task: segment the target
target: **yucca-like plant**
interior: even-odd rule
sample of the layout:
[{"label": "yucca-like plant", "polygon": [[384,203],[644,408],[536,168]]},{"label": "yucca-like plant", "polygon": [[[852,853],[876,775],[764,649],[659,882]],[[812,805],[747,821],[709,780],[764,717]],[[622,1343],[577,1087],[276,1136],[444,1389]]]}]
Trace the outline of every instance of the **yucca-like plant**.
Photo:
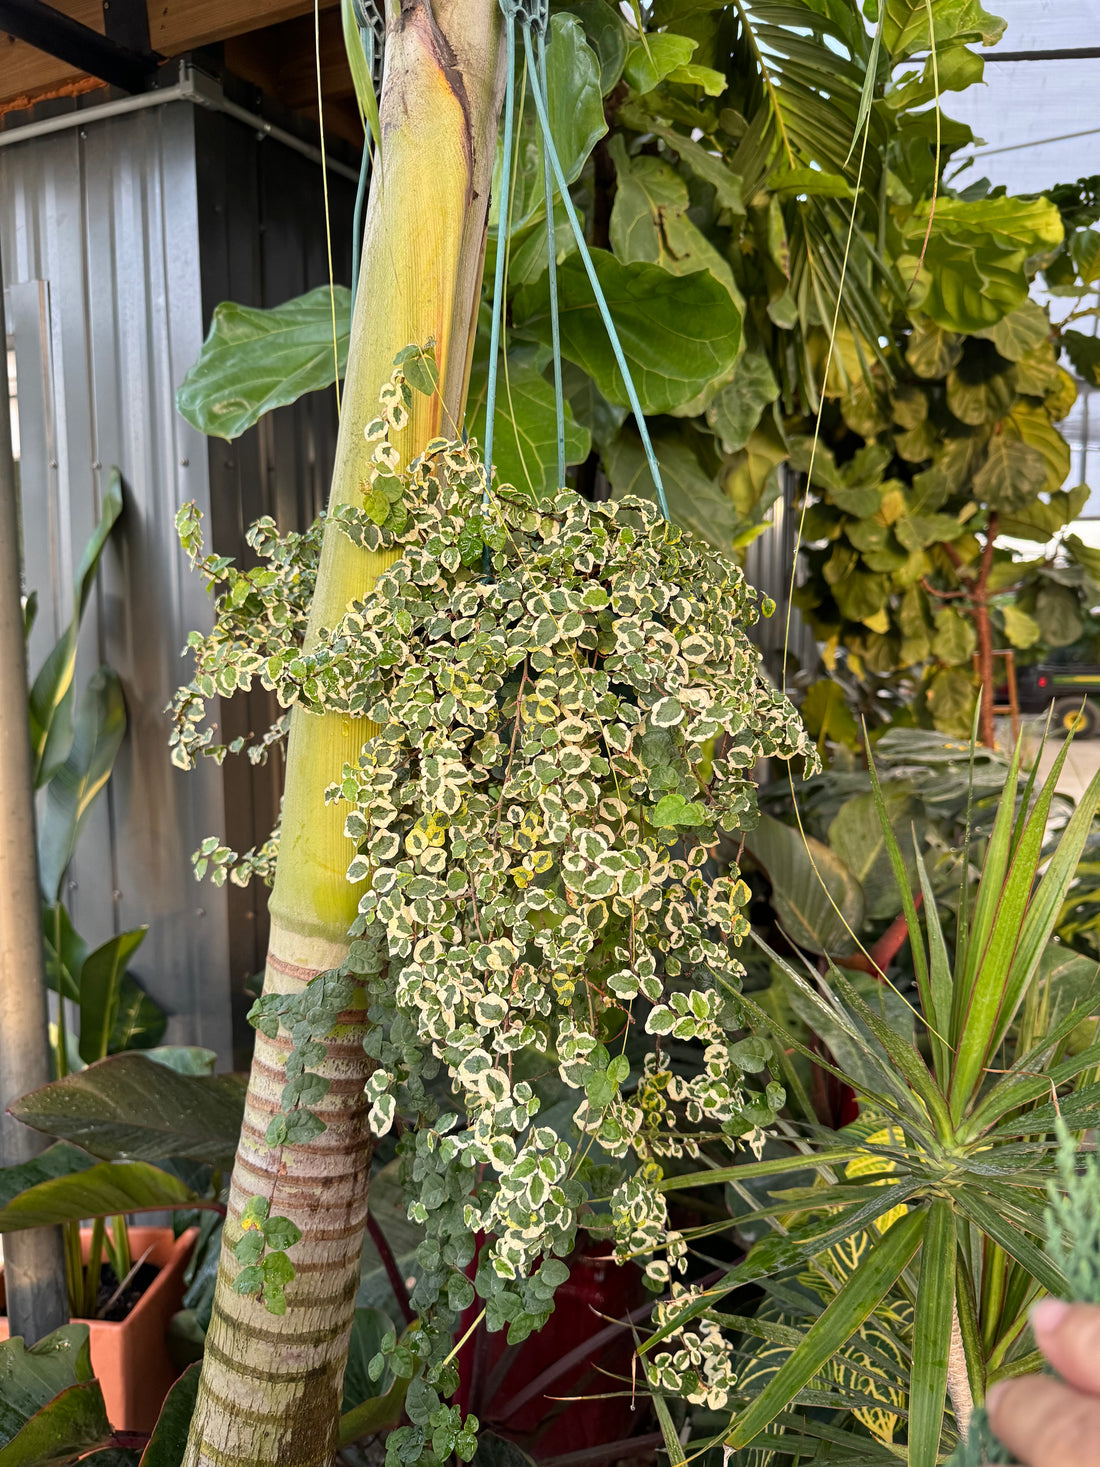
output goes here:
[{"label": "yucca-like plant", "polygon": [[[1061,1117],[1054,1124],[1059,1143],[1057,1155],[1058,1177],[1048,1184],[1049,1203],[1046,1215],[1047,1253],[1065,1277],[1070,1300],[1100,1306],[1100,1158],[1095,1150],[1081,1151],[1074,1135]],[[974,1412],[968,1435],[952,1457],[949,1467],[988,1467],[1013,1460],[992,1432],[984,1407]]]},{"label": "yucca-like plant", "polygon": [[[992,1381],[1036,1367],[1023,1342],[1029,1305],[1044,1291],[1066,1296],[1071,1254],[1042,1248],[1049,1186],[1058,1174],[1059,1120],[1077,1132],[1095,1123],[1100,1111],[1100,1044],[1071,1051],[1070,1036],[1100,998],[1100,968],[1070,1011],[1043,1016],[1044,953],[1100,799],[1100,776],[1093,781],[1047,859],[1043,840],[1065,748],[1040,789],[1034,773],[1022,783],[1017,748],[988,845],[973,907],[962,903],[952,958],[921,854],[915,856],[926,921],[925,934],[873,769],[875,798],[908,925],[923,1033],[920,1046],[863,997],[834,964],[819,981],[759,944],[799,991],[819,1033],[860,1062],[849,1072],[810,1050],[747,996],[741,1004],[760,1029],[856,1090],[864,1117],[876,1121],[871,1136],[813,1130],[784,1157],[668,1179],[666,1191],[726,1182],[746,1196],[745,1185],[813,1168],[815,1184],[776,1190],[736,1223],[775,1226],[705,1297],[684,1295],[642,1347],[643,1357],[666,1364],[685,1328],[716,1320],[724,1296],[741,1285],[817,1265],[844,1240],[864,1239],[858,1267],[833,1277],[821,1311],[807,1328],[786,1335],[787,1352],[758,1392],[736,1385],[731,1399],[741,1402],[718,1439],[730,1447],[782,1447],[786,1427],[827,1435],[829,1429],[791,1412],[797,1406],[829,1404],[821,1389],[837,1356],[847,1359],[847,1392],[831,1399],[840,1410],[881,1404],[881,1392],[865,1363],[865,1388],[855,1388],[860,1369],[856,1337],[898,1301],[912,1305],[911,1362],[906,1385],[909,1463],[931,1467],[957,1440],[943,1413],[948,1393],[960,1434]],[[666,1392],[676,1384],[667,1370],[656,1373]],[[1054,1202],[1061,1228],[1066,1203]]]}]

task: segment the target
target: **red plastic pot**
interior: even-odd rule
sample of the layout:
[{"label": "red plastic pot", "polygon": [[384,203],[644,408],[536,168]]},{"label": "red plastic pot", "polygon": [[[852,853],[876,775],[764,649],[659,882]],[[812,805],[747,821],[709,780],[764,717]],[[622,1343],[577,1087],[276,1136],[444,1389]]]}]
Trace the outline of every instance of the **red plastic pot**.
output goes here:
[{"label": "red plastic pot", "polygon": [[[569,1258],[570,1278],[556,1293],[554,1310],[546,1326],[514,1349],[506,1344],[506,1330],[489,1334],[481,1324],[459,1354],[460,1405],[477,1415],[482,1425],[516,1441],[540,1459],[626,1439],[647,1399],[643,1392],[634,1403],[628,1393],[634,1347],[631,1331],[625,1327],[598,1341],[594,1338],[606,1332],[609,1320],[621,1320],[649,1299],[636,1264],[618,1265],[609,1260],[610,1242],[585,1240]],[[481,1304],[475,1302],[459,1330],[468,1328]]]},{"label": "red plastic pot", "polygon": [[[92,1367],[102,1387],[108,1419],[116,1431],[150,1433],[156,1422],[166,1394],[179,1374],[168,1353],[165,1336],[170,1318],[181,1308],[184,1289],[183,1274],[199,1231],[191,1228],[176,1238],[170,1228],[130,1228],[131,1251],[135,1260],[141,1257],[158,1268],[157,1274],[126,1318],[117,1322],[92,1319],[81,1321],[89,1326]],[[84,1229],[81,1236],[85,1262],[90,1252],[91,1229]],[[0,1316],[0,1339],[8,1338],[8,1319]],[[0,1304],[3,1300],[3,1272],[0,1268]]]}]

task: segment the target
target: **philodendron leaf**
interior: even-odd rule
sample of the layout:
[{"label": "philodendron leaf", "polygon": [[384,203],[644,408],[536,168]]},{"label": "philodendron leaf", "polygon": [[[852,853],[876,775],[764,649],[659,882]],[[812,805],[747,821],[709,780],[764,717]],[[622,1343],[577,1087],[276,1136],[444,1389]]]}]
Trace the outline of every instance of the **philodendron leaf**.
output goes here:
[{"label": "philodendron leaf", "polygon": [[143,941],[148,929],[144,926],[114,936],[87,957],[82,968],[80,991],[80,1026],[79,1053],[84,1062],[89,1064],[106,1057],[119,1012],[123,982],[128,962]]},{"label": "philodendron leaf", "polygon": [[14,1103],[9,1112],[26,1125],[79,1145],[101,1159],[159,1160],[182,1157],[226,1168],[233,1160],[242,1122],[246,1076],[186,1073],[144,1053],[125,1053],[111,1056],[31,1092]]},{"label": "philodendron leaf", "polygon": [[214,1206],[209,1199],[199,1196],[175,1176],[144,1162],[99,1162],[78,1147],[63,1142],[51,1147],[32,1161],[0,1170],[0,1233],[132,1212]]},{"label": "philodendron leaf", "polygon": [[[600,60],[587,41],[580,21],[572,14],[557,14],[551,18],[546,53],[548,115],[551,132],[567,184],[575,182],[596,143],[607,131],[601,92]],[[514,231],[545,211],[545,187],[542,159],[541,134],[534,108],[528,105],[522,114],[518,151],[518,176],[514,181],[511,222]],[[501,153],[498,145],[492,189],[491,227],[498,227],[501,190]]]},{"label": "philodendron leaf", "polygon": [[[924,261],[931,282],[921,309],[945,330],[974,333],[992,326],[1023,304],[1028,294],[1027,259],[1055,247],[1062,241],[1063,227],[1057,208],[1046,198],[995,197],[977,200],[939,199]],[[928,205],[916,209],[905,226],[905,243],[916,256],[920,253],[928,226]]]},{"label": "philodendron leaf", "polygon": [[[741,340],[741,313],[724,285],[707,270],[678,277],[651,263],[623,264],[607,251],[595,249],[591,253],[644,413],[669,413],[711,385],[728,379],[733,369]],[[580,256],[569,256],[558,267],[558,291],[561,314],[561,353],[589,373],[609,402],[628,403],[625,385]],[[545,274],[537,282],[518,291],[513,301],[515,325],[549,344],[551,337],[548,279]]]},{"label": "philodendron leaf", "polygon": [[835,955],[852,951],[855,945],[850,931],[858,933],[865,919],[865,899],[857,878],[832,849],[820,842],[764,814],[757,828],[747,838],[748,849],[768,874],[773,890],[773,898],[782,927],[791,940],[813,953]]},{"label": "philodendron leaf", "polygon": [[[494,427],[493,464],[498,483],[509,483],[539,499],[556,494],[563,486],[557,484],[556,418],[553,386],[532,367],[512,365],[498,376],[496,421]],[[475,363],[471,379],[467,412],[472,436],[484,444],[487,376],[486,362]],[[592,447],[590,431],[577,423],[567,400],[564,407],[565,459],[567,466],[583,462]]]},{"label": "philodendron leaf", "polygon": [[47,984],[54,992],[59,992],[72,1001],[79,1000],[79,985],[83,964],[88,955],[88,946],[75,930],[65,906],[59,902],[52,905],[44,905],[42,911]]},{"label": "philodendron leaf", "polygon": [[55,1331],[28,1349],[20,1336],[0,1343],[0,1467],[63,1467],[107,1440],[111,1435],[99,1382],[93,1378],[90,1360],[87,1325],[71,1324]]},{"label": "philodendron leaf", "polygon": [[126,729],[126,712],[119,678],[109,667],[102,667],[91,677],[81,697],[68,756],[49,781],[38,837],[39,872],[43,893],[48,902],[58,901],[61,882],[92,804],[106,783]]},{"label": "philodendron leaf", "polygon": [[[239,436],[271,409],[292,403],[306,393],[330,387],[338,374],[344,373],[350,329],[351,303],[348,288],[322,286],[268,311],[225,301],[215,308],[211,326],[199,356],[176,392],[176,406],[181,415],[201,432],[231,440]],[[335,304],[335,347],[333,318]]]},{"label": "philodendron leaf", "polygon": [[104,547],[123,506],[120,473],[113,467],[104,486],[99,521],[82,554],[74,580],[74,608],[69,626],[50,652],[35,678],[30,692],[28,709],[36,788],[42,786],[67,758],[72,737],[72,684],[80,623]]},{"label": "philodendron leaf", "polygon": [[181,1467],[196,1400],[202,1363],[194,1362],[172,1386],[165,1400],[151,1437],[140,1460],[140,1467]]}]

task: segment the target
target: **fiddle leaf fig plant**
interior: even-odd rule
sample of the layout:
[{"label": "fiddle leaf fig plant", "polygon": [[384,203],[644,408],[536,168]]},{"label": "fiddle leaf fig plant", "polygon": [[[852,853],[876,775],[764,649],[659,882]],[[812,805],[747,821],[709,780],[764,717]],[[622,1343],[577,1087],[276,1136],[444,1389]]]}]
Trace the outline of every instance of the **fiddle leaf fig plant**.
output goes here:
[{"label": "fiddle leaf fig plant", "polygon": [[[702,872],[720,832],[750,828],[756,817],[753,767],[761,756],[815,763],[814,751],[792,706],[763,679],[745,629],[760,613],[738,567],[637,499],[593,505],[568,490],[538,504],[506,485],[489,488],[474,445],[437,437],[404,469],[390,439],[405,426],[415,387],[432,389],[433,374],[412,370],[427,354],[403,352],[365,434],[373,450],[359,501],[334,512],[341,530],[359,546],[396,555],[372,591],[306,646],[299,594],[315,572],[318,535],[278,542],[263,528],[264,567],[244,574],[208,558],[201,563],[219,594],[213,633],[192,639],[196,675],[176,700],[178,761],[223,756],[202,716],[210,696],[261,683],[283,705],[344,714],[362,727],[361,747],[325,798],[346,810],[347,879],[360,894],[348,960],[293,997],[272,993],[256,1002],[252,1021],[267,1035],[289,1034],[288,1083],[267,1144],[284,1146],[308,1117],[317,1133],[327,1083],[310,1070],[345,1011],[366,1006],[371,1129],[384,1135],[400,1116],[407,1210],[425,1229],[411,1298],[420,1322],[391,1364],[400,1376],[419,1373],[405,1403],[412,1424],[390,1434],[389,1461],[469,1454],[476,1426],[443,1402],[457,1386],[450,1338],[458,1315],[479,1296],[491,1330],[507,1327],[513,1344],[546,1322],[592,1188],[590,1153],[622,1162],[603,1223],[619,1258],[641,1257],[656,1289],[684,1267],[686,1247],[669,1224],[661,1183],[666,1158],[697,1155],[700,1141],[755,1139],[784,1101],[781,1087],[748,1080],[766,1068],[768,1045],[743,1043],[736,947],[749,930],[742,909],[749,891],[734,867],[717,879]],[[256,863],[223,848],[197,857],[200,868],[250,874]],[[568,1099],[564,1126],[540,1119],[547,1076]],[[699,1052],[692,1077],[672,1072],[666,1040]],[[251,1241],[237,1251],[251,1260],[241,1293],[262,1289]],[[296,1239],[287,1239],[276,1287],[280,1306]],[[624,1053],[642,1034],[652,1037],[640,1066]],[[276,1211],[263,1197],[249,1204],[250,1218]],[[200,556],[192,517],[182,527]]]}]

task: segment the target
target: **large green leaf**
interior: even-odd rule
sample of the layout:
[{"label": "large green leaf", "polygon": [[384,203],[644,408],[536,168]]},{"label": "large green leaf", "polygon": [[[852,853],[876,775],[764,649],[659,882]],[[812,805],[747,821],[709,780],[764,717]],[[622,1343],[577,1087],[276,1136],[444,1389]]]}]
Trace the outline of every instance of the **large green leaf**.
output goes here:
[{"label": "large green leaf", "polygon": [[43,932],[47,984],[53,990],[74,1001],[79,1000],[79,984],[84,962],[88,954],[88,946],[73,927],[67,910],[61,902],[42,906]]},{"label": "large green leaf", "polygon": [[627,40],[623,20],[605,0],[571,0],[570,13],[577,16],[583,25],[589,42],[596,52],[599,61],[601,93],[605,96],[614,88],[622,75],[627,49]]},{"label": "large green leaf", "polygon": [[754,433],[765,410],[779,396],[779,387],[766,354],[762,351],[746,351],[738,361],[731,380],[721,388],[706,411],[707,422],[719,438],[726,453],[734,453],[744,448]]},{"label": "large green leaf", "polygon": [[345,1445],[396,1423],[401,1416],[409,1383],[407,1378],[391,1377],[388,1372],[374,1382],[369,1375],[370,1360],[379,1350],[385,1337],[393,1333],[394,1328],[389,1316],[377,1308],[357,1308],[353,1320],[339,1427],[339,1443]]},{"label": "large green leaf", "polygon": [[35,1129],[79,1145],[100,1158],[150,1161],[181,1157],[223,1168],[232,1163],[241,1127],[246,1076],[189,1074],[165,1066],[147,1054],[125,1053],[109,1057],[25,1095],[9,1108],[16,1118]]},{"label": "large green leaf", "polygon": [[[1058,209],[1046,198],[995,197],[977,200],[939,199],[924,261],[931,285],[921,308],[940,326],[949,331],[976,332],[992,326],[1023,304],[1028,294],[1027,260],[1032,256],[1054,248],[1062,241],[1063,228]],[[929,205],[921,205],[914,211],[904,229],[906,244],[914,254],[919,254],[928,227]]]},{"label": "large green leaf", "polygon": [[[682,432],[670,430],[654,434],[653,443],[672,519],[729,554],[733,545],[739,522],[738,512],[714,475],[708,474]],[[615,500],[631,494],[653,501],[655,493],[650,469],[640,438],[632,426],[627,425],[604,450],[603,459]]]},{"label": "large green leaf", "polygon": [[[198,431],[232,441],[273,408],[292,403],[304,394],[329,387],[345,369],[351,312],[350,291],[339,285],[333,293],[326,284],[268,311],[225,301],[215,308],[210,329],[199,356],[187,373],[176,394],[176,408]],[[334,351],[334,300],[336,347]]]},{"label": "large green leaf", "polygon": [[99,521],[82,554],[74,580],[74,608],[69,626],[49,654],[35,678],[30,691],[28,710],[36,787],[41,787],[66,760],[72,738],[72,686],[80,624],[105,544],[123,508],[120,474],[117,468],[112,468],[104,486]]},{"label": "large green leaf", "polygon": [[148,929],[144,926],[114,936],[87,957],[82,967],[80,993],[80,1025],[79,1050],[81,1058],[88,1064],[106,1057],[118,1018],[124,978],[127,964],[142,942]]},{"label": "large green leaf", "polygon": [[767,872],[773,888],[773,899],[783,930],[793,942],[811,952],[834,955],[852,951],[855,945],[851,932],[859,932],[865,919],[865,898],[856,877],[830,847],[764,814],[758,827],[746,838],[749,851]]},{"label": "large green leaf", "polygon": [[[551,133],[566,182],[575,183],[595,143],[608,131],[602,101],[600,63],[577,16],[561,13],[552,16],[546,54],[548,113]],[[545,211],[545,186],[542,158],[542,136],[534,106],[529,101],[518,123],[513,165],[511,225],[514,231]],[[498,142],[493,178],[489,225],[495,230],[499,225],[502,153]]]},{"label": "large green leaf", "polygon": [[1077,375],[1090,385],[1100,387],[1100,338],[1072,329],[1067,329],[1061,333],[1061,342]]},{"label": "large green leaf", "polygon": [[[880,824],[874,793],[868,792],[851,798],[841,805],[827,831],[829,845],[860,884],[867,902],[867,916],[873,920],[893,917],[902,909],[902,901],[888,855],[886,837]],[[909,802],[906,794],[887,795],[887,805],[892,825],[896,826],[906,818]],[[916,881],[915,864],[910,859],[906,867],[911,885]],[[911,841],[898,843],[911,848]]]},{"label": "large green leaf", "polygon": [[[497,383],[497,408],[494,428],[493,463],[499,481],[530,492],[535,499],[555,495],[562,486],[557,484],[557,430],[553,385],[531,366],[502,364]],[[485,444],[487,364],[484,359],[475,363],[471,378],[467,415],[471,434]],[[585,461],[592,446],[589,430],[576,422],[569,400],[564,401],[565,461],[568,466]]]},{"label": "large green leaf", "polygon": [[0,1233],[132,1212],[214,1206],[210,1200],[199,1196],[173,1175],[143,1162],[99,1162],[77,1147],[61,1141],[30,1162],[0,1170]]},{"label": "large green leaf", "polygon": [[[644,413],[670,412],[714,384],[728,379],[736,360],[741,339],[741,314],[727,290],[707,269],[679,278],[649,263],[623,264],[605,250],[592,250],[595,265]],[[629,399],[581,259],[571,255],[558,268],[562,353],[590,374],[608,401],[623,404]],[[520,289],[513,302],[515,324],[549,344],[551,337],[548,283],[546,274],[533,285]]]},{"label": "large green leaf", "polygon": [[618,182],[610,222],[610,239],[616,257],[624,263],[643,262],[655,263],[674,275],[686,275],[705,268],[724,284],[740,307],[743,303],[728,262],[687,214],[692,202],[686,182],[668,162],[646,156],[629,158],[621,135],[615,136],[608,147],[617,169]]},{"label": "large green leaf", "polygon": [[789,1404],[867,1319],[906,1267],[919,1245],[925,1224],[924,1211],[913,1211],[892,1225],[864,1258],[814,1324],[753,1401],[736,1418],[726,1441],[727,1447],[740,1448],[753,1441]]},{"label": "large green leaf", "polygon": [[131,972],[124,972],[120,984],[114,1025],[109,1038],[107,1052],[112,1055],[126,1050],[148,1049],[160,1044],[167,1027],[167,1015],[145,991]]},{"label": "large green leaf", "polygon": [[61,883],[92,805],[109,778],[115,758],[126,729],[126,713],[120,681],[111,668],[101,667],[90,679],[81,698],[68,756],[50,778],[38,834],[39,873],[44,895],[49,902],[58,901]]},{"label": "large green leaf", "polygon": [[197,1396],[201,1365],[198,1361],[188,1368],[172,1387],[165,1400],[150,1439],[140,1460],[140,1467],[181,1467],[183,1460]]},{"label": "large green leaf", "polygon": [[87,1324],[70,1324],[53,1332],[28,1349],[20,1336],[0,1343],[0,1467],[62,1467],[107,1440],[111,1435],[100,1386],[92,1376]]},{"label": "large green leaf", "polygon": [[909,1393],[908,1460],[912,1467],[936,1467],[939,1455],[950,1350],[955,1289],[956,1257],[955,1223],[949,1201],[936,1199],[929,1206],[922,1244],[920,1277],[913,1328],[913,1361]]},{"label": "large green leaf", "polygon": [[885,0],[883,23],[883,44],[892,58],[899,59],[929,48],[929,9],[932,14],[936,51],[962,43],[993,45],[1004,33],[1006,21],[985,11],[978,0],[934,0],[930,7],[927,0]]}]

